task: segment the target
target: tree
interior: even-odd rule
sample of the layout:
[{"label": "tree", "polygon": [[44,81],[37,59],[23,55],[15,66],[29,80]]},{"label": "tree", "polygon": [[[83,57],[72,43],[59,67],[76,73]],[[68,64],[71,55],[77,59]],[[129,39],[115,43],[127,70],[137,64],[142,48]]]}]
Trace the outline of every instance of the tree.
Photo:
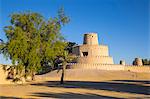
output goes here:
[{"label": "tree", "polygon": [[43,68],[41,67],[45,65],[52,66],[54,61],[57,56],[62,54],[63,53],[66,46],[67,45],[60,31],[63,25],[67,24],[69,22],[69,18],[64,14],[64,11],[62,7],[58,12],[58,16],[53,18],[49,18],[48,20],[45,20],[43,16],[38,13],[32,12],[15,13],[10,16],[11,20],[10,21],[11,25],[9,26],[4,27],[4,29],[7,39],[8,39],[6,43],[1,44],[0,48],[0,52],[3,53],[6,58],[10,58],[11,59],[16,71],[15,75],[20,75],[20,77],[24,77],[31,76],[33,81],[34,79],[35,73],[36,73]]},{"label": "tree", "polygon": [[62,66],[62,73],[61,77],[60,84],[64,84],[64,80],[66,72],[67,63],[68,63],[74,60],[75,58],[75,56],[71,54],[68,53],[68,51],[63,51],[65,52],[61,55],[63,56],[59,56],[59,60],[61,60],[63,68]]},{"label": "tree", "polygon": [[148,59],[142,59],[143,65],[150,65],[150,60]]},{"label": "tree", "polygon": [[68,42],[68,44],[66,48],[66,49],[70,55],[72,52],[73,46],[74,46],[78,45],[74,42]]}]

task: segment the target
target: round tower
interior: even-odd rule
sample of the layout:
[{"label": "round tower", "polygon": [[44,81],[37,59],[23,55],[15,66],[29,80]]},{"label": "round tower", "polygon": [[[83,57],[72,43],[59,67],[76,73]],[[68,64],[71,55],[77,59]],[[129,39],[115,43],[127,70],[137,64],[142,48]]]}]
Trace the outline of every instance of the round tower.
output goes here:
[{"label": "round tower", "polygon": [[86,33],[88,34],[84,34],[84,37],[83,44],[92,45],[98,45],[98,37],[97,33]]}]

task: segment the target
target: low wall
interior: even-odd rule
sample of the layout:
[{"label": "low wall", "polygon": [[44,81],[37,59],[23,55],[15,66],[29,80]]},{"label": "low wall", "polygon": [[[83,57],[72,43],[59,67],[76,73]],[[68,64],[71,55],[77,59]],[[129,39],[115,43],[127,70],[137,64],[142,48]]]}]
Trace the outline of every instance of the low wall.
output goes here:
[{"label": "low wall", "polygon": [[121,70],[135,72],[149,72],[150,74],[150,66],[139,66],[127,65],[113,64],[91,64],[77,63],[72,63],[68,65],[72,65],[70,66],[74,69],[91,69],[106,70]]},{"label": "low wall", "polygon": [[3,70],[3,65],[0,64],[0,84],[11,84],[11,82],[10,81],[6,79],[8,72]]},{"label": "low wall", "polygon": [[[21,81],[15,82],[12,81],[12,79],[9,79],[8,81],[7,77],[9,72],[6,70],[6,72],[3,68],[4,65],[0,64],[0,84],[17,84],[15,83],[19,84],[26,83],[26,81],[31,81],[31,77],[28,76],[27,79],[26,79],[22,77],[21,78],[20,77]],[[6,69],[8,69],[10,65],[7,65]]]}]

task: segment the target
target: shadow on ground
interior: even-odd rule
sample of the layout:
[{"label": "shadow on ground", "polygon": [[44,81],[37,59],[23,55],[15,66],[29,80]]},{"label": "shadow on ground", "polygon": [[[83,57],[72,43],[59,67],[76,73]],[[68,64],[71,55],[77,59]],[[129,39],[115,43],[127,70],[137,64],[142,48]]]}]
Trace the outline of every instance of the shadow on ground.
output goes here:
[{"label": "shadow on ground", "polygon": [[[60,82],[56,81],[47,81],[43,83],[39,83],[33,84],[30,85],[41,86],[53,87],[70,88],[78,88],[89,89],[93,90],[91,89],[102,90],[112,91],[119,92],[123,92],[137,94],[150,95],[150,86],[147,86],[141,85],[147,83],[149,83],[149,81],[129,80],[113,80],[113,82],[95,82],[79,81],[66,81],[65,84],[61,85],[60,86]],[[126,83],[128,82],[135,82],[133,83]],[[140,84],[139,83],[139,82],[142,83],[143,84]],[[137,81],[138,84],[136,84]]]},{"label": "shadow on ground", "polygon": [[113,80],[113,81],[126,82],[138,83],[145,84],[150,84],[150,81],[142,80]]},{"label": "shadow on ground", "polygon": [[44,98],[49,98],[47,97],[52,98],[56,98],[67,99],[65,98],[70,99],[86,99],[84,98],[89,99],[121,99],[119,98],[107,96],[104,96],[95,94],[87,93],[86,94],[74,93],[66,92],[68,93],[33,93],[32,97],[33,96]]},{"label": "shadow on ground", "polygon": [[[30,99],[28,98],[22,98],[10,96],[0,96],[0,99]],[[34,98],[29,98],[32,99]]]}]

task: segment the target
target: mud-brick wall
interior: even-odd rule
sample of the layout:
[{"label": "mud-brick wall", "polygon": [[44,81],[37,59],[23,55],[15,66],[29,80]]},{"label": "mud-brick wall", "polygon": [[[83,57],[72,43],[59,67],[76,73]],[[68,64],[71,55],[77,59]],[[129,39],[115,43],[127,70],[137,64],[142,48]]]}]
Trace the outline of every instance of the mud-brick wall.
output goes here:
[{"label": "mud-brick wall", "polygon": [[150,66],[125,66],[125,70],[135,72],[150,72]]},{"label": "mud-brick wall", "polygon": [[76,64],[71,64],[73,69],[91,69],[104,70],[124,70],[124,66],[123,65],[119,65],[115,64],[117,65],[107,64],[90,64],[78,63],[74,63]]},{"label": "mud-brick wall", "polygon": [[77,63],[74,63],[69,65],[72,65],[73,70],[74,69],[91,69],[106,70],[121,70],[133,72],[145,72],[150,73],[150,66],[140,66],[126,65],[112,64],[91,64]]}]

